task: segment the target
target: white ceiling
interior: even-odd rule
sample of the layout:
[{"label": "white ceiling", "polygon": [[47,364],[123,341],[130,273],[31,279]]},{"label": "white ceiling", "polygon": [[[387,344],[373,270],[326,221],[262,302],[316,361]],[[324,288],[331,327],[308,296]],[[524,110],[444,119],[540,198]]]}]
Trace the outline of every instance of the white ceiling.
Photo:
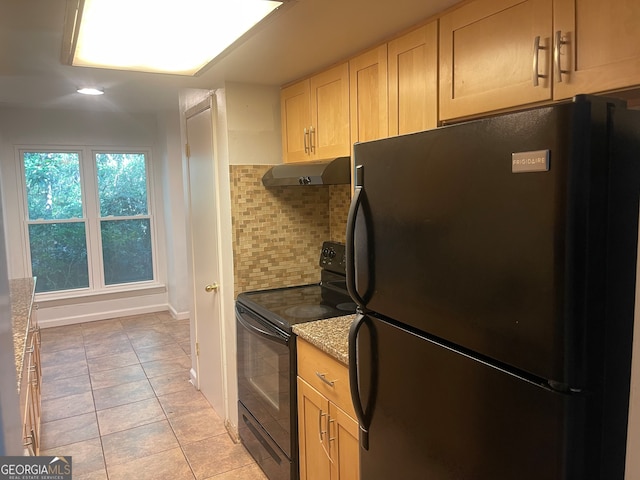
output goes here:
[{"label": "white ceiling", "polygon": [[[244,42],[197,77],[186,77],[67,66],[60,63],[62,36],[66,0],[0,0],[0,108],[7,107],[109,110],[133,112],[150,112],[176,108],[179,89],[196,88],[212,89],[220,87],[227,81],[272,85],[280,85],[314,72],[376,44],[459,1],[455,0],[299,0],[279,13]],[[76,86],[94,84],[104,87],[106,94],[100,97],[87,97],[75,93]],[[216,18],[194,18],[191,25],[176,25],[187,30],[201,28],[215,30]]]}]

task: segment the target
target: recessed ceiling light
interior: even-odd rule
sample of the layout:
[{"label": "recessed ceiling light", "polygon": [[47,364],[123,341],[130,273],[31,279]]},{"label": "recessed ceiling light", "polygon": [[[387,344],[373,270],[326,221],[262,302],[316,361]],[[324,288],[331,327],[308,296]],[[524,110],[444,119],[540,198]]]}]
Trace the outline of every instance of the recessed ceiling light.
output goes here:
[{"label": "recessed ceiling light", "polygon": [[100,95],[104,94],[104,90],[100,88],[86,87],[82,87],[77,89],[77,92],[81,94],[88,95]]},{"label": "recessed ceiling light", "polygon": [[294,0],[135,0],[72,0],[72,7],[68,9],[63,48],[63,62],[75,66],[94,67],[147,72],[158,72],[185,75],[196,74],[282,4]]}]

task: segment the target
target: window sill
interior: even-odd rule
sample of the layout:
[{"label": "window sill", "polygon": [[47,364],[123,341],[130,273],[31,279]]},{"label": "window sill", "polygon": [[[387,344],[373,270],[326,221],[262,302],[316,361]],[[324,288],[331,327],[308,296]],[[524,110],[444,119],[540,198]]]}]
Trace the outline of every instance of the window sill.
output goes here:
[{"label": "window sill", "polygon": [[93,290],[76,290],[63,292],[49,293],[37,293],[35,296],[35,302],[41,307],[52,307],[69,305],[79,303],[89,303],[93,302],[115,300],[125,298],[162,294],[167,293],[166,285],[159,283],[149,283],[147,284],[130,284],[104,289],[99,291]]}]

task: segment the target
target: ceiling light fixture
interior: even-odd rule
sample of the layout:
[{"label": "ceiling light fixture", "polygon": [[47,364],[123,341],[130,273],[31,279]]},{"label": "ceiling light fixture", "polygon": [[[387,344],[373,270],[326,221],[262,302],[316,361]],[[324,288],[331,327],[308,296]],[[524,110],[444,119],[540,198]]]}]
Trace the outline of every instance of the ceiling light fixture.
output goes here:
[{"label": "ceiling light fixture", "polygon": [[148,72],[158,72],[185,75],[195,75],[240,39],[245,38],[248,32],[286,1],[262,0],[67,0],[68,4],[63,43],[63,62],[75,66],[95,67]]},{"label": "ceiling light fixture", "polygon": [[83,94],[86,95],[91,95],[95,96],[104,94],[104,90],[100,88],[88,87],[81,87],[77,89],[77,93]]}]

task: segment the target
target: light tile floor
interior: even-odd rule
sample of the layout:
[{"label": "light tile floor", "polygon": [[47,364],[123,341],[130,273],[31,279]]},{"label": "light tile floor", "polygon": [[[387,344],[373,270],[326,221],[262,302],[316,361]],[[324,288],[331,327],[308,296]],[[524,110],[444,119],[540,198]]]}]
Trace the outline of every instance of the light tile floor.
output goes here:
[{"label": "light tile floor", "polygon": [[190,357],[189,336],[189,321],[173,320],[168,313],[164,312],[46,329],[42,330],[42,363],[43,367],[41,455],[72,456],[74,480],[194,480],[267,480],[242,445],[233,443],[220,419],[204,397],[189,382]]}]

